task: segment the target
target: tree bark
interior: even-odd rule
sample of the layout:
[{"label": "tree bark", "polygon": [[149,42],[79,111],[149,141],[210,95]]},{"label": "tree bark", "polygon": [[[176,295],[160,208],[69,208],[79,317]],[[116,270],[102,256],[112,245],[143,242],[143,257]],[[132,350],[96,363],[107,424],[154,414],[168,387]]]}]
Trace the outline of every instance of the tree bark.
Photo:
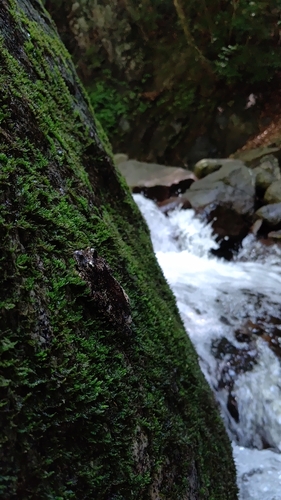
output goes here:
[{"label": "tree bark", "polygon": [[0,5],[1,46],[0,207],[1,402],[0,407],[1,439],[0,456],[1,472],[0,487],[1,497],[7,499],[116,499],[237,499],[234,466],[229,442],[210,390],[199,368],[196,355],[182,325],[173,296],[154,257],[148,230],[121,177],[113,165],[105,138],[95,122],[87,97],[77,77],[69,55],[60,41],[50,18],[38,0],[3,0]]}]

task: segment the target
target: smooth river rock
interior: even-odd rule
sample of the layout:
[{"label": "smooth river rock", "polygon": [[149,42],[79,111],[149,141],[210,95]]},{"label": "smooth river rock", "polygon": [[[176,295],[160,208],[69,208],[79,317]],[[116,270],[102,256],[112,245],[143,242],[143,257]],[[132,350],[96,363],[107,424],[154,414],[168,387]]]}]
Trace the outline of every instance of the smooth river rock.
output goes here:
[{"label": "smooth river rock", "polygon": [[231,158],[223,159],[219,159],[207,158],[201,160],[197,162],[194,168],[194,172],[198,179],[201,179],[214,172],[218,170],[223,166],[243,166],[244,164],[241,160],[229,159]]},{"label": "smooth river rock", "polygon": [[273,227],[278,226],[281,222],[281,202],[277,203],[276,203],[263,206],[256,211],[255,214],[255,219],[260,219],[266,223],[269,227]]},{"label": "smooth river rock", "polygon": [[243,165],[237,164],[226,164],[217,171],[208,175],[204,178],[193,183],[190,188],[183,196],[190,201],[192,208],[197,209],[201,209],[210,206],[224,206],[233,210],[238,214],[245,216],[252,215],[254,211],[255,193],[255,177],[252,170]]},{"label": "smooth river rock", "polygon": [[162,165],[151,163],[140,162],[136,160],[128,160],[118,164],[118,168],[126,180],[126,181],[132,192],[137,193],[144,193],[147,197],[158,201],[162,201],[182,192],[189,188],[191,184],[197,179],[193,172],[181,168]]},{"label": "smooth river rock", "polygon": [[263,157],[261,162],[258,166],[253,169],[253,173],[255,174],[256,178],[256,188],[259,193],[264,193],[269,186],[274,182],[281,179],[281,175],[280,170],[278,159],[272,155],[268,155]]},{"label": "smooth river rock", "polygon": [[129,158],[127,154],[123,153],[116,153],[116,155],[115,153],[113,157],[114,159],[115,165],[119,165],[120,163],[128,161]]},{"label": "smooth river rock", "polygon": [[268,187],[276,180],[271,172],[269,172],[265,170],[260,167],[256,167],[253,171],[253,172],[256,176],[256,186],[257,192],[265,192]]},{"label": "smooth river rock", "polygon": [[179,196],[175,197],[172,197],[165,200],[157,203],[157,204],[159,208],[162,213],[167,214],[177,208],[180,209],[187,209],[191,208],[191,205],[189,201]]},{"label": "smooth river rock", "polygon": [[262,146],[254,149],[242,150],[237,152],[230,156],[233,158],[238,159],[242,161],[248,166],[253,168],[259,164],[264,157],[272,154],[276,155],[280,158],[280,147],[270,146]]}]

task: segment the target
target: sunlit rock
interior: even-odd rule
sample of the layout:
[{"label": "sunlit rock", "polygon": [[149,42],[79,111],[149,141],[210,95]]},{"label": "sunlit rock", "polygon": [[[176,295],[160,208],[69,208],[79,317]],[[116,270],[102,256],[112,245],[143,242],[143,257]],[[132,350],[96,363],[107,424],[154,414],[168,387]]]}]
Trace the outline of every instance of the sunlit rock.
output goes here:
[{"label": "sunlit rock", "polygon": [[194,172],[198,179],[201,179],[214,172],[220,169],[223,165],[230,166],[242,166],[245,164],[240,160],[236,160],[227,158],[225,159],[215,159],[211,158],[207,159],[207,158],[201,160],[197,162],[194,168]]},{"label": "sunlit rock", "polygon": [[277,181],[276,181],[271,184],[266,191],[264,197],[265,202],[272,204],[281,202],[281,180]]}]

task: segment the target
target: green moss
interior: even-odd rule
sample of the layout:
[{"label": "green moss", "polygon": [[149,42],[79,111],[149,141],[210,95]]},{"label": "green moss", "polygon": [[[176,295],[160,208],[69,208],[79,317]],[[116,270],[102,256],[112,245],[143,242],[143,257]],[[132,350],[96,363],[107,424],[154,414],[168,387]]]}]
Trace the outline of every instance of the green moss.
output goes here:
[{"label": "green moss", "polygon": [[[122,129],[120,123],[122,119],[127,121],[130,128],[130,123],[141,114],[145,113],[151,105],[150,103],[141,99],[141,87],[136,83],[132,89],[129,84],[124,81],[120,81],[113,77],[111,71],[105,70],[101,72],[100,77],[95,79],[93,83],[89,85],[87,89],[91,105],[92,105],[96,119],[101,123],[103,129],[108,136],[116,138],[122,136]],[[149,75],[144,75],[143,81],[145,81]],[[123,132],[126,135],[126,128]]]},{"label": "green moss", "polygon": [[[176,499],[185,497],[189,488],[188,478],[194,468],[204,491],[201,498],[218,499],[237,498],[230,447],[208,387],[199,369],[195,352],[187,338],[176,308],[176,304],[154,257],[148,231],[121,177],[115,170],[96,131],[96,127],[85,93],[77,79],[68,55],[59,40],[45,12],[38,3],[36,13],[28,2],[20,3],[25,12],[12,0],[9,11],[2,7],[6,29],[0,49],[2,68],[1,79],[3,84],[0,156],[0,264],[1,350],[0,457],[1,467],[0,492],[4,499],[110,499],[149,498],[149,488],[162,477],[161,494],[163,498]],[[107,321],[103,314],[95,309],[87,287],[75,271],[73,251],[94,245],[112,267],[115,276],[130,296],[133,320],[132,336]],[[133,448],[142,444],[138,431],[148,440],[148,447],[134,457]]]}]

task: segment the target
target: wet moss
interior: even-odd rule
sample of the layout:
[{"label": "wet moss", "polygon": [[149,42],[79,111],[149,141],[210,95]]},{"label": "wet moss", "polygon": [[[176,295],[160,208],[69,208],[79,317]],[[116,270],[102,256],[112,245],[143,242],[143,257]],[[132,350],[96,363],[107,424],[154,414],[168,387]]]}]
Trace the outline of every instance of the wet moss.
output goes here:
[{"label": "wet moss", "polygon": [[[174,300],[153,254],[148,230],[132,200],[124,181],[116,171],[99,136],[87,97],[77,78],[68,54],[59,40],[51,22],[40,3],[11,0],[0,7],[0,25],[3,35],[0,48],[2,93],[1,97],[0,152],[0,305],[1,309],[0,450],[1,475],[0,494],[4,499],[109,499],[150,498],[154,487],[162,498],[188,498],[193,487],[197,498],[236,499],[236,490],[230,446],[208,387],[199,369],[195,353],[184,331]],[[111,324],[94,306],[87,286],[76,273],[73,251],[93,245],[112,267],[115,277],[123,286],[130,297],[133,320],[132,336]]]}]

